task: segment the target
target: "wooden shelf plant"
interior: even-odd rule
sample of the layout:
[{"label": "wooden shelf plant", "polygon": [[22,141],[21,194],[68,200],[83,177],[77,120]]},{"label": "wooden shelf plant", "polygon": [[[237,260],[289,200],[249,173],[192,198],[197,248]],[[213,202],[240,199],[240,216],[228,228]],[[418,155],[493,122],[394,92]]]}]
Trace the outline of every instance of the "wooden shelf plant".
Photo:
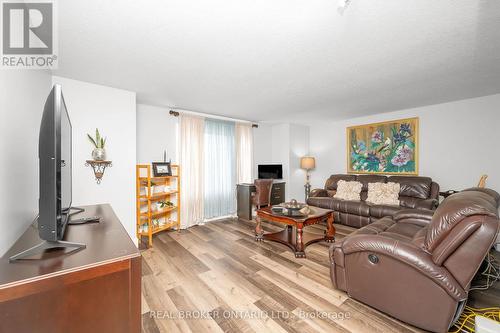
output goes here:
[{"label": "wooden shelf plant", "polygon": [[173,176],[153,177],[151,165],[136,165],[136,207],[137,213],[136,232],[140,243],[143,237],[147,237],[149,248],[153,245],[152,238],[154,234],[167,230],[175,228],[180,231],[180,167],[177,165],[172,165]]}]

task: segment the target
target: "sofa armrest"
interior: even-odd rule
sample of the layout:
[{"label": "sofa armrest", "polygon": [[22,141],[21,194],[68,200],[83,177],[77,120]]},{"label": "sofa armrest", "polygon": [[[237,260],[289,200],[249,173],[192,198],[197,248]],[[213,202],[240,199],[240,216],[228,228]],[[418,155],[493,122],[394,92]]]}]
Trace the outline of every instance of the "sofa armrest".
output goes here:
[{"label": "sofa armrest", "polygon": [[323,189],[314,189],[310,192],[309,197],[329,197],[328,192],[327,190]]},{"label": "sofa armrest", "polygon": [[408,223],[415,224],[421,226],[425,226],[429,225],[431,221],[434,214],[434,210],[424,209],[406,209],[398,212],[394,214],[393,219],[399,223]]},{"label": "sofa armrest", "polygon": [[346,257],[354,253],[367,252],[367,255],[372,254],[389,257],[402,263],[417,271],[440,286],[444,290],[454,299],[459,301],[467,298],[467,293],[450,273],[448,270],[441,266],[435,265],[430,254],[411,244],[399,241],[388,237],[384,237],[376,235],[365,235],[361,234],[346,237],[343,241],[341,247],[343,253]]},{"label": "sofa armrest", "polygon": [[439,202],[438,201],[437,199],[426,199],[424,200],[419,200],[415,202],[415,208],[418,209],[426,209],[433,210],[437,207]]}]

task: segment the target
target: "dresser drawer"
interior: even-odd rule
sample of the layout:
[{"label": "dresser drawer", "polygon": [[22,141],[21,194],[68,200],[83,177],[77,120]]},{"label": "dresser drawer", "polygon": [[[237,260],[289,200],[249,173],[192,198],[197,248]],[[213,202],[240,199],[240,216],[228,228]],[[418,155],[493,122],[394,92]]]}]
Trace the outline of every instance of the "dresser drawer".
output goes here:
[{"label": "dresser drawer", "polygon": [[271,203],[272,205],[276,205],[285,202],[285,183],[276,183],[275,185],[274,183],[271,192]]}]

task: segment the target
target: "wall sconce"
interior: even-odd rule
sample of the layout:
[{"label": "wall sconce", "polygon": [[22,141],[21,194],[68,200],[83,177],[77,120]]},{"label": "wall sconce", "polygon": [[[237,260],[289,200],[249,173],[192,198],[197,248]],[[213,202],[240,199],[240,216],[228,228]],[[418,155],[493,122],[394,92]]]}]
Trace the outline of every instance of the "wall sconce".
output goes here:
[{"label": "wall sconce", "polygon": [[100,184],[106,168],[108,167],[112,167],[112,162],[110,161],[86,160],[85,166],[91,166],[93,170],[97,184]]}]

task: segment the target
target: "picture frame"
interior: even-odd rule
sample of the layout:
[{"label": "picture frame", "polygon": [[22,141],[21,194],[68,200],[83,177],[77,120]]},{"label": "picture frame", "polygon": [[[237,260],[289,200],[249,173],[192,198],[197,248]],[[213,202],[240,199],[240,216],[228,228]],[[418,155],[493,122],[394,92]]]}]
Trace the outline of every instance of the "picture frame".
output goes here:
[{"label": "picture frame", "polygon": [[155,177],[172,176],[171,163],[169,162],[152,162],[152,166],[154,178]]},{"label": "picture frame", "polygon": [[419,157],[419,118],[416,117],[347,127],[346,131],[347,155],[347,173],[356,174],[378,174],[401,175],[418,175]]}]

